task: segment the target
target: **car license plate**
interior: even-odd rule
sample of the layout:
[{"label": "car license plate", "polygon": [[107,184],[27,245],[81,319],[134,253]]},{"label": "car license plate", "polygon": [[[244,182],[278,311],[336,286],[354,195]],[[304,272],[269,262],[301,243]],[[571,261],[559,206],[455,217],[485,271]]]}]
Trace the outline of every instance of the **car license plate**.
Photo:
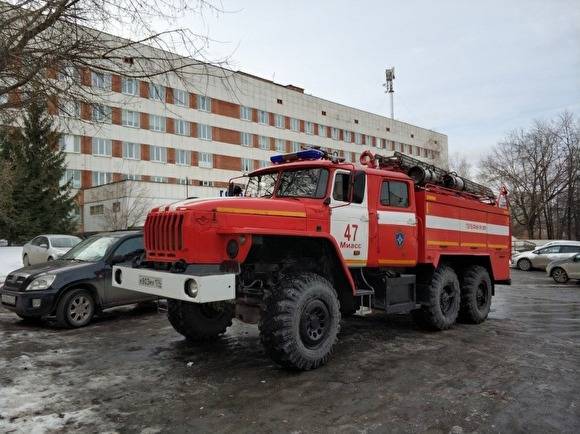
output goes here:
[{"label": "car license plate", "polygon": [[16,304],[16,296],[6,294],[2,294],[1,297],[1,302],[5,304],[15,306]]},{"label": "car license plate", "polygon": [[149,288],[162,289],[162,279],[148,276],[140,275],[139,278],[139,286]]}]

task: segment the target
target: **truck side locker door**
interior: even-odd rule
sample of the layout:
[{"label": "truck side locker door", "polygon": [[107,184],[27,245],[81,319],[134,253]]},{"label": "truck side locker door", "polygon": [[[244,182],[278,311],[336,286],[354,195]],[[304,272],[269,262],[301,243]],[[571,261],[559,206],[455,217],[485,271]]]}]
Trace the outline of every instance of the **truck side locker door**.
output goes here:
[{"label": "truck side locker door", "polygon": [[416,265],[418,252],[417,239],[418,235],[416,209],[414,198],[414,188],[412,183],[404,180],[383,178],[379,191],[380,196],[377,207],[378,221],[378,233],[379,241],[378,262],[379,266],[404,267]]},{"label": "truck side locker door", "polygon": [[[367,192],[366,173],[359,171],[338,170],[334,172],[333,184],[330,206],[330,222],[331,234],[338,244],[342,255],[348,266],[355,267],[365,267],[368,259],[369,239],[369,215],[367,203]],[[352,176],[354,176],[354,182],[350,181]],[[352,190],[348,186],[353,186]]]}]

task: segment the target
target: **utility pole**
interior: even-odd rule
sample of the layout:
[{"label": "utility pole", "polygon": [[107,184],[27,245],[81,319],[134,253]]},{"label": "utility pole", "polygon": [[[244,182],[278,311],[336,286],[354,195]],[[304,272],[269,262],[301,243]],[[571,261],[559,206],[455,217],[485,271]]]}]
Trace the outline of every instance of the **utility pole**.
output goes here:
[{"label": "utility pole", "polygon": [[385,74],[386,82],[382,85],[386,88],[385,93],[389,94],[390,100],[390,106],[391,116],[390,114],[391,119],[394,119],[394,93],[393,82],[395,78],[395,69],[396,68],[392,67],[385,70]]}]

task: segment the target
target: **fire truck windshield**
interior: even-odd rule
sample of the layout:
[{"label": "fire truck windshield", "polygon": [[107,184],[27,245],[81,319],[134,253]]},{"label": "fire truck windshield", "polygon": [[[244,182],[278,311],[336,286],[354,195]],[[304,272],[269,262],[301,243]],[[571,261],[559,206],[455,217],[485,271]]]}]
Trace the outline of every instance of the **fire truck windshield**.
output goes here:
[{"label": "fire truck windshield", "polygon": [[278,172],[271,172],[265,174],[250,176],[246,187],[245,196],[248,197],[271,197],[273,193],[276,183],[278,176]]},{"label": "fire truck windshield", "polygon": [[281,197],[294,197],[317,198],[323,198],[326,193],[326,189],[328,178],[328,170],[320,168],[312,168],[310,169],[288,170],[281,173],[278,187],[276,192],[276,196]]}]

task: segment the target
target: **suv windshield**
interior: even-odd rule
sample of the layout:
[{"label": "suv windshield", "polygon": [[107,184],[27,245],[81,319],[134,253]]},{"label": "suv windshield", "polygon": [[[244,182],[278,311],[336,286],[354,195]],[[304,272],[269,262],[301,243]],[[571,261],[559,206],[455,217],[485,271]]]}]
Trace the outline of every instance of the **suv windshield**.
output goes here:
[{"label": "suv windshield", "polygon": [[72,237],[50,237],[51,245],[56,248],[68,248],[72,247],[76,245],[81,241],[80,238]]},{"label": "suv windshield", "polygon": [[102,259],[105,255],[110,246],[114,244],[118,239],[117,237],[99,236],[91,237],[78,244],[61,257],[61,259],[68,260],[77,260],[82,261],[95,262]]},{"label": "suv windshield", "polygon": [[282,172],[276,195],[280,197],[293,197],[322,198],[325,196],[328,177],[328,170],[319,168],[292,170]]}]

